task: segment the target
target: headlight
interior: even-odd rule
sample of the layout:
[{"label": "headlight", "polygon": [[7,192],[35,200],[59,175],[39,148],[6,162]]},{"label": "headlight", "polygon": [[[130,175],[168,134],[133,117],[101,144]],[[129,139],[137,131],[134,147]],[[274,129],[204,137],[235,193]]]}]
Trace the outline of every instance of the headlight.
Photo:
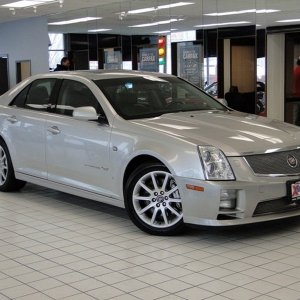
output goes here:
[{"label": "headlight", "polygon": [[205,176],[207,180],[235,180],[235,177],[231,168],[231,167],[222,151],[212,146],[197,146],[199,147],[200,155],[204,169]]}]

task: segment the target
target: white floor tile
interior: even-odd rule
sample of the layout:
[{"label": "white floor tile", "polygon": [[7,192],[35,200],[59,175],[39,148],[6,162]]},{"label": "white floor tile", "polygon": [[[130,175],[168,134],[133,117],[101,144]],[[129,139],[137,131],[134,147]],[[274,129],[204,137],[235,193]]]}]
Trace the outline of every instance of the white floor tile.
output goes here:
[{"label": "white floor tile", "polygon": [[300,225],[297,221],[285,222],[286,227],[272,224],[247,226],[238,228],[215,229],[203,228],[198,230],[190,228],[183,236],[166,237],[152,236],[140,231],[132,224],[124,210],[28,184],[23,190],[17,193],[0,193],[0,300],[14,299],[19,300],[47,300],[51,299],[76,300],[133,300],[137,299],[190,300],[196,299],[217,300],[245,300],[249,299],[262,300],[300,300]]}]

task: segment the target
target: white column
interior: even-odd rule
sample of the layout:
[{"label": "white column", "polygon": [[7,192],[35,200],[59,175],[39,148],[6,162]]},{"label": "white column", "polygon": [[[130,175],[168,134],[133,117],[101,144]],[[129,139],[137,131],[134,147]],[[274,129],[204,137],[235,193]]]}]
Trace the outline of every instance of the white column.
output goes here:
[{"label": "white column", "polygon": [[267,35],[267,55],[266,59],[267,63],[267,116],[270,118],[277,119],[283,121],[284,119],[284,93],[285,71],[285,35],[282,33],[278,34],[271,34]]}]

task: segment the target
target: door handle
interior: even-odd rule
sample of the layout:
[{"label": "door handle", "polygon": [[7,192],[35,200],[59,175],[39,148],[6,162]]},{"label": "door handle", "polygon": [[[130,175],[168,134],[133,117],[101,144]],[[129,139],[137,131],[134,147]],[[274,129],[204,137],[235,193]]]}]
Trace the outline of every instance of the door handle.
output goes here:
[{"label": "door handle", "polygon": [[48,130],[48,131],[54,135],[56,135],[60,133],[60,131],[58,127],[56,126],[51,126],[53,127],[49,127]]},{"label": "door handle", "polygon": [[7,119],[9,122],[13,124],[17,122],[18,121],[16,117],[17,116],[9,116]]}]

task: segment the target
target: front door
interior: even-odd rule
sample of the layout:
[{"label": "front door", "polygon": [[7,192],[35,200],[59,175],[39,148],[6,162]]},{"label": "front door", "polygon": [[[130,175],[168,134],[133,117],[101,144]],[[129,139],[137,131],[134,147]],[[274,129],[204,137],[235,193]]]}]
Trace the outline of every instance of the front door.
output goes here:
[{"label": "front door", "polygon": [[72,117],[72,112],[74,108],[84,106],[91,106],[99,111],[100,105],[98,101],[86,85],[74,80],[64,80],[58,98],[56,108],[56,114],[51,115],[47,121],[46,126],[47,138],[46,157],[48,172],[48,179],[51,181],[64,184],[64,185],[102,194],[109,196],[110,192],[108,188],[111,174],[109,166],[109,148],[111,129],[108,124],[101,124],[97,121],[92,121],[78,120]]}]

